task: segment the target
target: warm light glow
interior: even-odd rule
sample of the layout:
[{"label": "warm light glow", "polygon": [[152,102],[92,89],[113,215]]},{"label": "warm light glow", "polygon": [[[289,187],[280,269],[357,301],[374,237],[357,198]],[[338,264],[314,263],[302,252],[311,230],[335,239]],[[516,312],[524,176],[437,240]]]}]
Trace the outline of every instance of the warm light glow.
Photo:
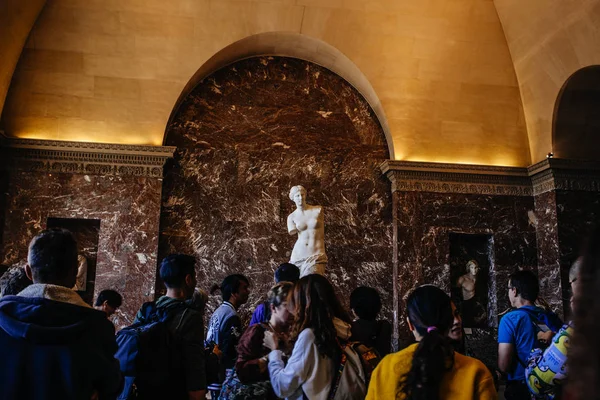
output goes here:
[{"label": "warm light glow", "polygon": [[162,134],[150,133],[146,136],[139,134],[132,134],[124,132],[111,132],[98,138],[80,134],[81,135],[65,134],[60,136],[60,138],[55,138],[49,134],[41,131],[39,132],[19,132],[14,135],[14,137],[24,139],[47,140],[52,140],[71,141],[89,143],[101,143],[143,145],[162,146]]},{"label": "warm light glow", "polygon": [[523,167],[517,161],[506,155],[501,155],[490,157],[482,157],[481,159],[471,158],[464,158],[440,157],[432,156],[426,157],[420,156],[398,157],[397,154],[395,160],[418,162],[446,163],[450,164],[473,165],[484,165],[504,167]]},{"label": "warm light glow", "polygon": [[24,139],[46,140],[52,140],[52,139],[51,135],[46,134],[42,132],[34,132],[36,133],[30,132],[26,132],[28,133],[19,133],[15,135],[14,136],[14,137]]}]

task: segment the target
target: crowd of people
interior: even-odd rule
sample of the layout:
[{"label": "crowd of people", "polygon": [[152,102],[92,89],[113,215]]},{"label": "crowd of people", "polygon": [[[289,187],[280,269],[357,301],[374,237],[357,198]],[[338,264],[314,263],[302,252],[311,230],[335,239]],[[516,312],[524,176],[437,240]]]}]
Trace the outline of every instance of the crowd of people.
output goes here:
[{"label": "crowd of people", "polygon": [[301,277],[298,267],[286,262],[275,270],[274,285],[255,309],[247,328],[237,312],[248,301],[252,287],[249,278],[240,274],[229,275],[211,289],[213,293],[220,291],[222,302],[208,319],[205,308],[209,294],[197,289],[196,260],[190,255],[172,254],[163,259],[158,273],[166,289],[165,295],[142,306],[131,326],[116,332],[109,318],[122,304],[122,296],[114,290],[100,291],[92,308],[72,289],[77,276],[77,244],[71,233],[61,228],[44,231],[31,240],[25,267],[7,271],[0,280],[0,399],[307,399],[311,400],[350,399],[498,399],[498,381],[506,381],[505,399],[599,399],[600,352],[597,331],[600,303],[594,293],[600,288],[600,231],[595,231],[583,253],[570,270],[574,319],[563,324],[555,314],[538,306],[539,280],[532,271],[517,271],[509,276],[508,297],[513,309],[501,318],[498,330],[498,366],[494,372],[477,359],[465,355],[465,341],[459,313],[447,293],[431,284],[413,288],[406,300],[406,321],[416,343],[393,353],[391,323],[378,319],[383,304],[376,289],[362,286],[351,292],[348,311],[330,282],[318,273]]}]

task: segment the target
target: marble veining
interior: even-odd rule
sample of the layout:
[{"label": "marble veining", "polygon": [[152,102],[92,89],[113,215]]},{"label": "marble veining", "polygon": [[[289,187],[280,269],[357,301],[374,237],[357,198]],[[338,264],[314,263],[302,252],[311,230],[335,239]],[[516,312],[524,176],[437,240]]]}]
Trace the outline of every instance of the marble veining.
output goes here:
[{"label": "marble veining", "polygon": [[[249,276],[252,286],[249,304],[241,310],[244,317],[265,297],[267,290],[273,283],[273,271],[279,263],[288,261],[296,238],[287,234],[286,217],[296,208],[287,195],[294,184],[306,187],[309,203],[321,205],[324,211],[325,245],[328,260],[326,276],[333,282],[343,302],[347,304],[351,290],[360,285],[374,286],[382,292],[385,318],[392,319],[392,232],[390,183],[381,174],[378,165],[389,157],[383,131],[371,108],[360,94],[344,80],[326,69],[306,61],[282,57],[260,57],[240,61],[214,73],[198,85],[183,102],[167,129],[166,145],[177,146],[174,162],[167,164],[164,184],[160,231],[159,258],[173,251],[196,254],[200,286],[207,288],[228,274],[238,272]],[[209,305],[209,312],[218,302],[214,298]]]},{"label": "marble veining", "polygon": [[99,219],[100,224],[94,289],[96,293],[109,287],[123,293],[124,302],[117,315],[115,322],[120,327],[130,324],[141,304],[153,298],[156,272],[156,251],[158,243],[158,228],[160,205],[161,181],[155,178],[106,175],[92,175],[57,173],[52,174],[12,171],[9,178],[7,207],[2,248],[2,263],[11,264],[26,258],[28,244],[32,237],[46,227],[48,218]]},{"label": "marble veining", "polygon": [[[452,282],[450,263],[450,234],[468,234],[489,235],[493,244],[493,258],[490,269],[494,274],[488,285],[489,294],[488,311],[494,314],[503,311],[508,307],[507,289],[508,275],[519,268],[535,268],[537,260],[535,228],[528,217],[534,208],[533,198],[515,196],[493,196],[473,194],[448,194],[424,192],[399,192],[394,193],[395,221],[397,231],[398,263],[399,318],[399,338],[401,345],[412,341],[405,323],[405,298],[413,287],[426,283],[435,284],[450,293]],[[497,315],[489,315],[488,320],[489,327],[482,330],[478,336],[493,337],[497,324]],[[481,357],[485,357],[488,363],[493,363],[491,348],[481,347],[480,341],[476,341],[472,352],[482,352]],[[496,346],[491,341],[487,346]]]}]

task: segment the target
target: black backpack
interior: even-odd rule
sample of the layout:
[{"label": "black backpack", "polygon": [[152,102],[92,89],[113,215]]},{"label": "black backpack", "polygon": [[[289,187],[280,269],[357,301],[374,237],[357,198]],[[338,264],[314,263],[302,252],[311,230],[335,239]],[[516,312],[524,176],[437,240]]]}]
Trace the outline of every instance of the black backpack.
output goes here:
[{"label": "black backpack", "polygon": [[125,376],[125,387],[118,399],[123,400],[136,398],[139,388],[143,387],[148,390],[164,388],[171,380],[171,375],[181,355],[176,351],[177,339],[169,328],[169,323],[173,317],[179,310],[186,309],[181,317],[181,322],[187,309],[184,303],[178,304],[166,310],[159,310],[154,302],[144,303],[141,310],[143,321],[124,328],[117,333],[116,338],[118,349],[115,355],[119,362],[121,370]]}]

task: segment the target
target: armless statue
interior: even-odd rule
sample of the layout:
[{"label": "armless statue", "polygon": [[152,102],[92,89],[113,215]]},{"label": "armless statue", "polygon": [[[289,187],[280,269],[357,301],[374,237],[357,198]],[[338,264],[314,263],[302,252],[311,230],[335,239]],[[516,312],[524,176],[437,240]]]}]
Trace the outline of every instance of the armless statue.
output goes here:
[{"label": "armless statue", "polygon": [[483,300],[488,293],[477,293],[476,289],[477,285],[478,275],[480,268],[476,260],[469,260],[466,265],[467,272],[459,277],[455,286],[460,288],[462,292],[462,297],[461,310],[463,322],[463,326],[468,327],[484,327],[487,317],[486,307],[482,303],[482,298]]},{"label": "armless statue", "polygon": [[325,252],[324,237],[324,220],[323,211],[321,206],[315,206],[306,204],[306,190],[301,185],[293,186],[290,190],[289,197],[296,205],[296,210],[289,215],[287,221],[288,232],[291,235],[297,234],[298,237],[293,249],[290,259],[290,263],[295,264],[300,270],[300,277],[311,274],[319,274],[324,275],[327,262],[327,257]]}]

